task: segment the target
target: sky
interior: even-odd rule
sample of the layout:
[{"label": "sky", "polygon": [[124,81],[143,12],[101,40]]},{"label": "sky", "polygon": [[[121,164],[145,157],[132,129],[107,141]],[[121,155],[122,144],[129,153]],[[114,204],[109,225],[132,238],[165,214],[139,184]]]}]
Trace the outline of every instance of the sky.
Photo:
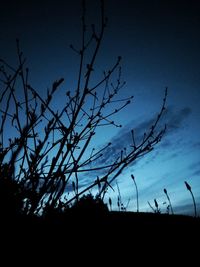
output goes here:
[{"label": "sky", "polygon": [[[200,109],[200,50],[200,3],[196,1],[159,1],[106,0],[105,5],[105,12],[108,19],[108,23],[95,68],[94,81],[102,74],[103,70],[108,69],[115,63],[118,56],[122,56],[122,79],[126,81],[126,85],[121,90],[120,97],[134,96],[132,103],[117,116],[116,121],[124,127],[120,128],[110,128],[105,130],[100,130],[99,137],[95,144],[99,148],[106,142],[112,141],[112,150],[107,150],[101,162],[111,160],[123,147],[130,146],[130,130],[134,128],[139,138],[148,128],[150,123],[161,108],[165,87],[168,87],[167,108],[161,123],[167,124],[167,131],[162,140],[153,151],[127,168],[117,180],[124,205],[131,211],[136,211],[136,191],[130,174],[133,174],[137,183],[139,195],[139,211],[151,211],[148,202],[154,206],[154,199],[156,199],[162,212],[166,212],[168,201],[162,189],[166,188],[171,200],[175,213],[194,215],[194,210],[191,195],[186,189],[184,181],[188,182],[191,186],[197,203],[198,214],[200,214]],[[80,42],[81,26],[81,0],[67,1],[31,1],[4,1],[0,10],[0,57],[6,60],[12,64],[16,64],[16,48],[15,39],[19,38],[22,49],[27,59],[27,65],[29,66],[31,83],[43,94],[54,80],[64,77],[65,81],[64,86],[72,91],[76,84],[79,58],[70,48],[71,43],[77,48]],[[86,22],[89,30],[92,23],[96,24],[98,29],[100,18],[99,1],[87,0],[86,5]],[[115,182],[113,186],[116,191],[109,190],[108,196],[113,198],[113,208],[117,209],[117,200],[118,192]],[[57,94],[55,107],[62,102],[62,95]]]}]

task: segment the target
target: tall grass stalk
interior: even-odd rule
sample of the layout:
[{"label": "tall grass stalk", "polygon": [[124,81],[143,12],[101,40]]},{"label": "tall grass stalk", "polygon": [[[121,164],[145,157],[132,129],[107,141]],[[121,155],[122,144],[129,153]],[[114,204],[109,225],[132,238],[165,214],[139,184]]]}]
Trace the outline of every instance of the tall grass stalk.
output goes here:
[{"label": "tall grass stalk", "polygon": [[139,212],[139,201],[138,190],[137,185],[135,179],[135,178],[132,174],[131,177],[134,183],[136,189],[136,193],[137,205],[137,212]]},{"label": "tall grass stalk", "polygon": [[192,190],[191,186],[185,181],[185,184],[187,189],[191,194],[193,200],[194,210],[194,216],[197,217],[196,203],[195,200]]},{"label": "tall grass stalk", "polygon": [[166,189],[164,189],[164,193],[166,194],[171,210],[171,213],[174,214],[173,208],[171,202],[170,198],[169,197],[168,193]]}]

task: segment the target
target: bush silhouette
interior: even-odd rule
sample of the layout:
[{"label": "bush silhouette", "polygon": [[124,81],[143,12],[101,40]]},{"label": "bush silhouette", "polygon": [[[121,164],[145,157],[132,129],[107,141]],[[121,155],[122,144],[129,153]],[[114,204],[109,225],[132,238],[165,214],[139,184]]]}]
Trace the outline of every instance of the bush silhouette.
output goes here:
[{"label": "bush silhouette", "polygon": [[101,198],[97,197],[96,198],[91,194],[86,194],[88,195],[84,195],[78,200],[73,204],[72,209],[77,212],[80,212],[86,214],[102,214],[108,212],[108,209],[107,204],[105,204]]},{"label": "bush silhouette", "polygon": [[1,218],[9,217],[18,215],[22,212],[23,208],[23,193],[19,183],[18,183],[14,180],[13,180],[9,174],[9,169],[7,164],[5,164],[1,166],[0,173],[0,210]]},{"label": "bush silhouette", "polygon": [[[167,87],[160,110],[154,121],[141,138],[136,141],[133,130],[129,133],[132,139],[124,154],[121,150],[111,162],[105,164],[101,159],[112,146],[111,142],[98,149],[90,147],[96,136],[96,131],[104,126],[123,127],[115,121],[116,115],[130,104],[133,97],[119,98],[120,91],[125,85],[121,78],[120,55],[117,59],[116,63],[104,72],[101,79],[93,83],[96,59],[100,49],[107,23],[105,15],[103,1],[101,1],[101,17],[99,31],[93,25],[91,31],[86,33],[85,9],[83,5],[82,24],[82,40],[78,49],[71,46],[72,51],[78,55],[80,60],[77,78],[77,84],[73,90],[65,92],[65,103],[58,111],[53,108],[52,102],[60,87],[64,82],[64,78],[57,79],[47,91],[46,97],[41,96],[40,92],[29,83],[29,70],[26,65],[26,60],[21,50],[19,40],[17,40],[17,49],[18,65],[13,67],[3,59],[0,60],[0,80],[2,87],[0,98],[1,112],[0,131],[0,164],[1,204],[5,213],[23,213],[29,215],[55,214],[56,208],[58,213],[66,209],[75,202],[74,208],[87,210],[83,207],[87,207],[94,212],[97,206],[99,210],[107,210],[101,201],[110,186],[128,166],[151,151],[161,140],[167,127],[159,128],[158,125],[166,107]],[[92,178],[86,186],[80,186],[84,175],[89,173]],[[92,189],[98,189],[98,197],[87,196],[81,197]],[[67,199],[63,198],[66,192],[70,192]],[[88,63],[87,52],[92,57]],[[111,81],[116,74],[115,82]],[[101,175],[96,176],[99,170]],[[90,37],[87,41],[88,34]]]}]

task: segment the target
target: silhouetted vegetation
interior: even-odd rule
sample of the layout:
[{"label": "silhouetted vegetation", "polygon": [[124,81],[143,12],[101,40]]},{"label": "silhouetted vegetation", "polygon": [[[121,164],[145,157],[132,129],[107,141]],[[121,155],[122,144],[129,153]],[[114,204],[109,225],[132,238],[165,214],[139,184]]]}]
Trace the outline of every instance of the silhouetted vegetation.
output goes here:
[{"label": "silhouetted vegetation", "polygon": [[72,209],[74,209],[79,212],[88,213],[101,213],[108,212],[108,208],[106,204],[105,204],[101,198],[97,197],[96,198],[91,194],[87,194],[89,195],[84,195],[77,201],[73,204]]},{"label": "silhouetted vegetation", "polygon": [[166,194],[169,204],[170,210],[171,208],[171,213],[174,214],[173,208],[171,202],[171,201],[168,194],[167,189],[164,189],[164,193]]},{"label": "silhouetted vegetation", "polygon": [[[26,60],[20,48],[19,39],[17,45],[18,67],[12,66],[4,60],[1,60],[0,74],[1,88],[0,101],[1,105],[0,144],[0,164],[2,199],[1,204],[5,212],[17,212],[29,215],[41,215],[50,210],[58,209],[63,210],[75,202],[79,203],[79,198],[93,188],[98,188],[97,200],[102,199],[113,181],[119,176],[126,167],[138,158],[150,152],[163,136],[165,128],[156,132],[157,125],[165,109],[167,90],[166,90],[161,109],[154,123],[140,142],[136,143],[133,129],[130,133],[133,142],[128,149],[108,165],[102,165],[99,160],[103,155],[107,148],[112,146],[111,142],[97,151],[89,146],[99,128],[105,126],[121,127],[112,118],[130,104],[132,97],[125,99],[116,98],[125,83],[121,81],[121,70],[120,66],[121,56],[111,68],[103,73],[103,77],[94,86],[91,82],[95,68],[96,60],[107,24],[107,20],[104,14],[104,8],[103,1],[101,1],[101,19],[99,32],[92,24],[90,37],[86,34],[85,13],[85,7],[83,3],[82,26],[82,42],[79,48],[75,48],[72,44],[70,47],[80,58],[79,70],[77,78],[77,85],[74,90],[66,92],[66,104],[58,110],[54,110],[51,105],[55,95],[64,82],[64,78],[60,78],[53,83],[51,88],[47,90],[46,99],[29,82],[29,70],[26,66]],[[94,174],[91,182],[84,187],[80,187],[82,176],[87,173]],[[86,56],[88,51],[93,51],[89,63]],[[111,77],[117,72],[116,82],[111,82]],[[96,177],[95,172],[101,170],[102,175]],[[65,194],[72,189],[74,194]],[[114,110],[108,108],[114,105]],[[91,153],[87,154],[91,148]]]},{"label": "silhouetted vegetation", "polygon": [[138,190],[137,186],[134,175],[131,175],[131,177],[134,183],[136,190],[137,206],[137,212],[139,212],[139,203]]},{"label": "silhouetted vegetation", "polygon": [[194,216],[196,217],[197,216],[196,205],[195,199],[193,194],[191,186],[185,181],[185,184],[187,189],[191,194],[193,202],[194,208]]},{"label": "silhouetted vegetation", "polygon": [[[140,141],[136,142],[134,130],[130,132],[132,142],[125,153],[121,152],[113,161],[105,165],[100,160],[108,148],[112,146],[111,142],[99,149],[89,147],[99,128],[105,126],[122,127],[112,118],[131,103],[132,96],[125,99],[117,97],[125,84],[121,79],[121,57],[117,58],[116,63],[103,73],[102,77],[95,85],[91,82],[95,68],[95,63],[102,41],[107,22],[104,12],[103,0],[101,3],[101,18],[99,31],[92,25],[89,39],[85,21],[85,8],[83,4],[82,25],[82,40],[79,48],[75,48],[72,44],[70,48],[80,57],[76,89],[65,92],[66,101],[64,106],[54,110],[52,104],[55,95],[64,82],[64,78],[58,78],[47,91],[46,98],[41,95],[40,91],[34,88],[29,82],[29,70],[26,65],[26,60],[20,48],[19,40],[17,40],[17,48],[18,66],[12,66],[4,60],[0,60],[0,81],[1,85],[0,106],[1,117],[0,126],[0,207],[1,217],[9,220],[14,216],[24,218],[41,218],[41,222],[55,220],[71,221],[65,218],[78,218],[73,214],[81,214],[85,216],[95,216],[99,214],[108,218],[114,218],[116,213],[112,211],[112,201],[109,197],[109,204],[110,212],[103,200],[108,188],[112,188],[112,184],[127,167],[137,159],[144,156],[153,150],[154,146],[160,142],[167,128],[158,129],[158,124],[165,110],[167,93],[166,89],[160,111],[151,126],[144,134]],[[119,188],[117,183],[118,193],[118,204],[119,211],[126,211],[127,206],[123,204]],[[133,174],[132,177],[136,189],[137,207],[139,213],[139,201],[137,185]],[[154,200],[155,208],[150,206],[155,213],[160,214],[158,202]],[[91,176],[84,187],[82,183],[85,174]],[[187,188],[192,194],[196,217],[196,206],[190,186],[186,184]],[[173,214],[172,206],[166,189],[163,189],[167,197]],[[87,61],[87,52],[92,52],[91,61]],[[94,197],[90,192],[95,188],[97,192]],[[110,81],[116,74],[116,82]],[[96,175],[96,171],[101,171],[100,175]],[[123,216],[130,217],[129,213]]]}]

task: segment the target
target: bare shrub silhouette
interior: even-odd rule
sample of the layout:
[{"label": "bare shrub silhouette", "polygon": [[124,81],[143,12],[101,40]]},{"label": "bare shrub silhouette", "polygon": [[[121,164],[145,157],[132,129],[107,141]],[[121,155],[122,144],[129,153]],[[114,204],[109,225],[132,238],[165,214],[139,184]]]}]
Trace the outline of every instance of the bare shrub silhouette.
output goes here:
[{"label": "bare shrub silhouette", "polygon": [[71,208],[79,212],[86,213],[103,213],[108,212],[108,208],[106,204],[105,204],[101,198],[97,197],[95,197],[91,194],[86,194],[88,195],[83,195],[77,202],[76,200]]},{"label": "bare shrub silhouette", "polygon": [[[144,156],[151,151],[163,136],[166,128],[158,129],[158,124],[165,109],[167,92],[166,88],[162,106],[153,124],[147,131],[139,142],[135,142],[134,129],[130,133],[133,142],[123,155],[119,155],[114,161],[106,165],[99,164],[97,160],[103,156],[107,148],[112,146],[111,142],[99,149],[91,149],[90,144],[95,139],[96,131],[104,126],[122,127],[112,119],[131,102],[132,97],[124,99],[117,98],[125,83],[121,81],[121,70],[120,66],[121,56],[117,59],[115,64],[108,70],[103,72],[102,78],[94,85],[92,81],[95,70],[95,65],[107,24],[107,20],[104,13],[104,4],[101,0],[101,19],[99,32],[92,24],[90,37],[86,34],[85,13],[85,7],[83,3],[82,26],[82,39],[79,49],[71,45],[71,49],[80,57],[76,89],[66,92],[66,104],[58,110],[53,109],[52,102],[60,87],[64,82],[64,77],[53,82],[51,89],[48,88],[46,98],[29,82],[29,70],[26,65],[26,60],[20,48],[19,40],[17,40],[17,47],[18,65],[14,67],[4,60],[0,60],[0,81],[1,85],[0,106],[1,117],[0,126],[0,171],[1,199],[0,204],[4,211],[15,212],[32,215],[39,215],[57,210],[63,211],[73,203],[82,203],[80,199],[84,194],[88,194],[92,188],[98,188],[97,200],[102,199],[111,183],[121,174],[124,169],[137,159]],[[83,188],[82,184],[82,176],[89,173],[91,178]],[[113,75],[117,75],[116,82],[111,81]],[[88,202],[93,199],[91,196],[83,200]],[[100,169],[103,174],[99,176],[95,175]],[[88,51],[91,57],[88,62]],[[92,162],[94,167],[90,167]],[[73,193],[67,195],[69,191]]]}]

